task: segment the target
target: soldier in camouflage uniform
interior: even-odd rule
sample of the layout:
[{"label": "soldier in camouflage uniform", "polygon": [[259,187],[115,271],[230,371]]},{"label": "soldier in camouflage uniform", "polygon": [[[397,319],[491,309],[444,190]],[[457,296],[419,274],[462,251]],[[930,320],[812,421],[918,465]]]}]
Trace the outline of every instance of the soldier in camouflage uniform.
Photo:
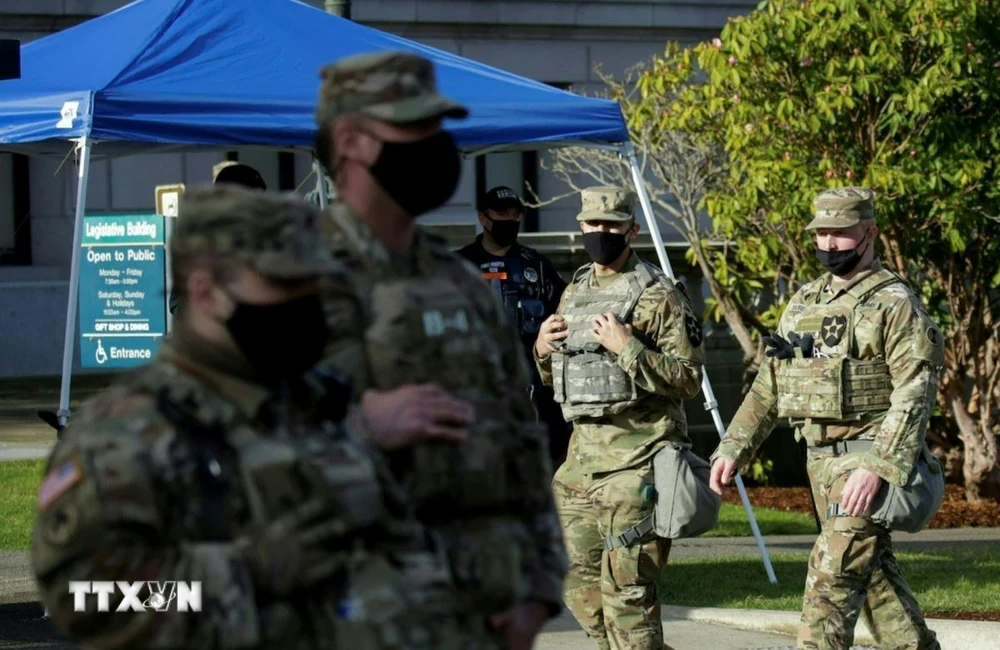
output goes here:
[{"label": "soldier in camouflage uniform", "polygon": [[[361,403],[369,403],[369,389],[391,389],[419,382],[435,382],[441,393],[464,400],[476,412],[462,443],[422,443],[392,452],[390,458],[424,522],[440,540],[458,585],[454,606],[467,625],[465,647],[527,649],[546,620],[558,612],[566,560],[549,482],[552,474],[544,429],[537,424],[528,393],[527,361],[501,307],[479,274],[441,239],[416,226],[415,219],[448,201],[460,177],[460,155],[450,135],[441,129],[442,117],[464,118],[468,111],[438,93],[431,61],[409,53],[391,52],[345,58],[324,68],[319,96],[317,154],[336,186],[338,201],[330,207],[327,220],[329,244],[348,270],[327,277],[325,295],[332,335],[327,361],[353,375]],[[436,426],[445,431],[455,427],[448,417],[435,417]],[[428,396],[431,406],[440,397]]]},{"label": "soldier in camouflage uniform", "polygon": [[564,591],[565,603],[600,649],[663,650],[664,644],[656,582],[667,561],[671,541],[644,534],[626,545],[614,540],[648,518],[654,506],[653,457],[668,441],[690,446],[683,402],[699,393],[703,359],[701,328],[684,294],[658,268],[639,259],[629,245],[639,229],[635,219],[635,194],[622,188],[593,188],[582,191],[581,227],[585,246],[593,262],[579,269],[563,295],[557,313],[544,322],[533,352],[544,383],[554,386],[555,398],[573,427],[567,459],[555,474],[554,487],[571,564]]},{"label": "soldier in camouflage uniform", "polygon": [[[111,389],[87,402],[52,452],[40,492],[31,556],[42,598],[59,630],[69,638],[102,648],[304,648],[397,649],[458,647],[440,638],[450,627],[445,597],[452,589],[445,562],[428,548],[423,531],[377,450],[366,445],[357,430],[377,440],[418,436],[411,402],[402,413],[353,412],[342,425],[351,390],[335,376],[312,367],[322,354],[328,336],[318,290],[318,276],[333,269],[334,261],[319,244],[321,213],[305,203],[232,187],[190,190],[182,199],[178,224],[170,244],[175,284],[183,295],[175,328],[154,361],[124,376]],[[75,612],[69,581],[201,581],[201,613],[146,612],[99,613],[97,596],[89,596],[85,612]],[[123,593],[111,594],[111,612],[123,601]],[[139,593],[140,602],[151,596],[148,586]]]},{"label": "soldier in camouflage uniform", "polygon": [[872,520],[872,506],[886,482],[902,488],[921,457],[936,465],[924,441],[943,357],[943,338],[916,295],[901,278],[883,268],[874,253],[876,230],[872,192],[864,188],[841,188],[822,192],[814,201],[815,219],[806,227],[816,232],[819,259],[830,273],[801,287],[788,304],[776,334],[766,338],[767,358],[713,458],[712,485],[719,493],[737,467],[746,468],[778,419],[787,419],[808,445],[807,467],[818,512],[825,520],[809,561],[799,638],[799,648],[845,649],[851,646],[860,613],[883,648],[939,649],[935,634],[929,630],[893,556],[889,529]]},{"label": "soldier in camouflage uniform", "polygon": [[[252,189],[265,191],[267,187],[259,171],[248,165],[238,163],[234,161],[223,161],[213,166],[213,184],[233,184]],[[171,314],[175,313],[178,307],[179,301],[176,290],[172,290],[168,299],[168,308]]]}]

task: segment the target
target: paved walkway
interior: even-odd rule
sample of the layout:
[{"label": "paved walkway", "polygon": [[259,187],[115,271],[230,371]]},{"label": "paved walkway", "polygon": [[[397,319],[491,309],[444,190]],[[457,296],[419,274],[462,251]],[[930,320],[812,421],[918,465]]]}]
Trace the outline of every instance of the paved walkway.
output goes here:
[{"label": "paved walkway", "polygon": [[[896,532],[892,534],[893,550],[898,551],[919,551],[924,550],[1000,546],[1000,528],[961,528],[957,529],[928,529],[915,534]],[[760,556],[755,537],[703,538],[675,540],[671,546],[670,559],[697,558],[706,558],[722,556]],[[796,552],[810,552],[817,535],[785,535],[781,536],[765,536],[764,540],[769,554]]]},{"label": "paved walkway", "polygon": [[[764,632],[739,630],[709,623],[664,617],[664,631],[668,641],[675,650],[751,650],[770,649],[793,650],[793,638],[784,635]],[[42,610],[37,604],[26,603],[14,605],[0,605],[0,650],[25,650],[29,649],[66,650],[79,650],[79,646],[61,640],[49,621],[42,619]],[[535,650],[594,650],[595,646],[580,629],[569,615],[553,620],[542,633],[534,646]]]}]

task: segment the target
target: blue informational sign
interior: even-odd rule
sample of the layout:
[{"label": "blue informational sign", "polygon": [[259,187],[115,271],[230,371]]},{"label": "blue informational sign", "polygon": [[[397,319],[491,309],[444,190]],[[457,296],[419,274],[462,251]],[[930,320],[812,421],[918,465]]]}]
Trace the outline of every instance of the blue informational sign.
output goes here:
[{"label": "blue informational sign", "polygon": [[81,364],[84,368],[122,369],[144,365],[153,359],[166,332],[164,217],[157,215],[109,215],[84,217],[79,283],[80,344]]}]

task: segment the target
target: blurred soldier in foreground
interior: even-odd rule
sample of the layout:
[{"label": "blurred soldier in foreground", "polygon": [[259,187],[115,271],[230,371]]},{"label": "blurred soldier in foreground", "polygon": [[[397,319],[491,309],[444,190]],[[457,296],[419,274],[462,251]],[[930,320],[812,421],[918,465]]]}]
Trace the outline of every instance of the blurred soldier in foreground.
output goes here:
[{"label": "blurred soldier in foreground", "polygon": [[487,192],[479,201],[478,217],[484,231],[473,241],[458,252],[478,268],[506,309],[508,319],[520,338],[529,362],[532,379],[532,400],[541,421],[547,425],[550,445],[550,456],[555,467],[565,459],[570,429],[553,397],[551,388],[543,385],[531,359],[531,355],[541,323],[555,312],[566,284],[548,259],[536,250],[518,243],[517,237],[524,208],[522,201],[512,189],[505,187],[496,187]]},{"label": "blurred soldier in foreground", "polygon": [[579,216],[584,244],[593,262],[580,268],[563,295],[557,314],[545,320],[533,351],[543,380],[554,387],[555,398],[574,427],[566,460],[555,475],[554,487],[571,564],[565,587],[565,603],[600,649],[663,650],[664,644],[656,582],[667,562],[671,541],[655,536],[650,520],[657,499],[671,499],[673,494],[654,494],[654,457],[667,446],[672,450],[690,447],[683,401],[699,393],[703,359],[701,327],[685,297],[658,268],[641,260],[629,246],[637,233],[634,193],[619,187],[584,189]]},{"label": "blurred soldier in foreground", "polygon": [[[239,186],[255,190],[266,191],[267,186],[259,172],[251,166],[231,161],[224,161],[213,166],[213,181],[215,185],[226,184]],[[168,303],[168,309],[171,314],[176,313],[179,302],[176,290],[172,290]]]},{"label": "blurred soldier in foreground", "polygon": [[[351,413],[351,427],[341,424],[351,389],[337,377],[312,367],[322,354],[328,334],[316,281],[335,264],[320,244],[320,212],[296,200],[230,187],[191,190],[182,198],[180,218],[171,243],[175,285],[183,295],[175,328],[153,362],[121,378],[111,389],[85,403],[52,453],[40,491],[31,557],[43,600],[59,630],[71,639],[102,648],[305,648],[396,649],[453,647],[430,635],[449,628],[436,603],[451,590],[446,565],[426,549],[424,531],[412,517],[398,485],[389,479],[380,451],[366,446],[353,427],[364,421],[363,434],[388,445],[406,443],[426,435],[416,416],[422,405],[404,399],[396,412]],[[132,612],[120,585],[105,595],[70,593],[70,581],[143,582]],[[176,610],[174,581],[200,581],[200,613]]]},{"label": "blurred soldier in foreground", "polygon": [[935,634],[927,628],[915,598],[903,578],[892,551],[890,535],[892,528],[914,532],[924,527],[939,506],[944,485],[941,467],[924,443],[944,355],[943,338],[916,295],[902,279],[882,267],[875,255],[876,228],[872,192],[864,188],[842,188],[821,192],[814,201],[815,217],[806,229],[816,231],[817,255],[828,274],[802,286],[789,302],[775,334],[765,338],[767,358],[713,458],[712,483],[717,492],[728,484],[737,467],[746,468],[778,419],[787,419],[808,445],[807,467],[817,508],[824,521],[809,562],[799,636],[799,648],[846,649],[852,646],[857,618],[861,613],[882,648],[939,649]]},{"label": "blurred soldier in foreground", "polygon": [[[416,505],[419,517],[441,540],[459,588],[452,604],[466,622],[465,648],[529,649],[545,621],[559,611],[565,557],[549,484],[551,474],[545,430],[537,424],[528,393],[529,377],[520,343],[482,278],[441,239],[419,228],[414,220],[445,203],[456,189],[461,169],[460,155],[450,135],[441,128],[442,117],[464,118],[468,111],[438,93],[431,61],[410,53],[390,52],[346,58],[323,69],[318,110],[317,154],[336,184],[338,201],[331,206],[327,220],[329,244],[348,271],[330,275],[323,288],[332,332],[327,361],[353,376],[363,405],[371,402],[366,390],[402,388],[429,381],[439,387],[424,394],[427,410],[437,428],[447,433],[456,425],[439,404],[453,396],[469,404],[475,414],[464,443],[422,442],[391,453],[391,463]],[[381,410],[391,413],[395,407],[386,403]]]}]

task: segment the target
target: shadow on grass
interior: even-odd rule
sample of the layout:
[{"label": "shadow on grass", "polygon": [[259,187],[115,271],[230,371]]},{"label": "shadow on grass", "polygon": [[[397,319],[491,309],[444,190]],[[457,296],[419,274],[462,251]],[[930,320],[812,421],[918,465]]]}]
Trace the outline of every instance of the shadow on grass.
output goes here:
[{"label": "shadow on grass", "polygon": [[[726,557],[670,562],[662,578],[660,592],[662,602],[678,606],[794,610],[799,610],[806,577],[808,555],[804,553],[771,555],[771,559],[778,581],[777,586],[769,583],[762,561],[757,557]],[[916,595],[923,611],[957,611],[990,612],[1000,611],[1000,554],[991,549],[896,553],[904,576]]]},{"label": "shadow on grass", "polygon": [[[9,416],[23,414],[34,418],[34,412],[41,409],[54,410],[58,407],[60,392],[60,376],[50,377],[8,378],[0,379],[0,413]],[[71,405],[75,405],[110,385],[117,375],[113,373],[103,373],[74,376],[71,380],[70,391]]]}]

